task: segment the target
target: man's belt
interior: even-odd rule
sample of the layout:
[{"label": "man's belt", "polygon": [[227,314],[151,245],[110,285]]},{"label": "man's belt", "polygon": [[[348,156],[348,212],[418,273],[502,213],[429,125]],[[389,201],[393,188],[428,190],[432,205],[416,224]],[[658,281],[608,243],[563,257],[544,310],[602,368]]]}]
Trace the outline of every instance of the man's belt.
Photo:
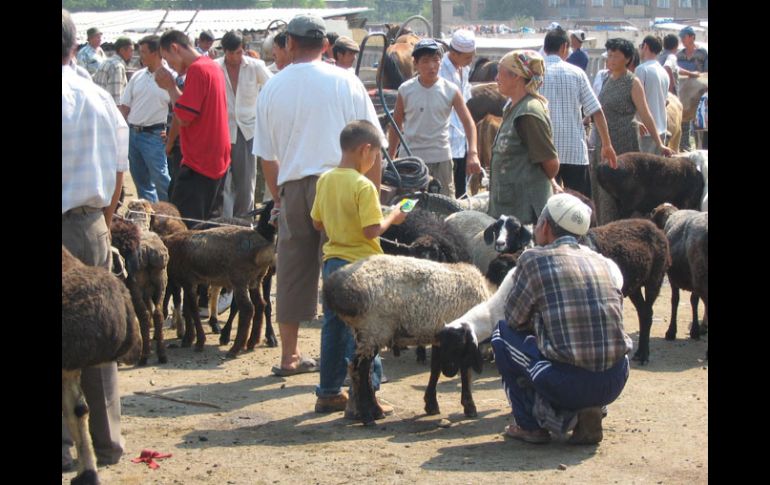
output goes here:
[{"label": "man's belt", "polygon": [[129,124],[130,129],[137,132],[153,132],[159,129],[165,129],[166,125],[165,123],[159,123],[154,125],[146,126],[141,126]]}]

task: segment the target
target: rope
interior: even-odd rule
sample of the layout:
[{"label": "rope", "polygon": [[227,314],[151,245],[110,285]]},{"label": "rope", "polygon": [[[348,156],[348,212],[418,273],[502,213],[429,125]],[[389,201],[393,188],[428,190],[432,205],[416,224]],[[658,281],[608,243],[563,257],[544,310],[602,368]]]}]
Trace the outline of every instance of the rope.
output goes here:
[{"label": "rope", "polygon": [[[161,217],[170,219],[174,219],[184,221],[189,221],[199,223],[203,223],[220,226],[235,227],[241,227],[245,228],[246,226],[225,223],[215,222],[208,220],[201,220],[189,218],[180,217],[164,214],[160,214],[156,213],[151,215],[154,217]],[[147,215],[147,213],[142,211],[135,211],[128,209],[127,214],[133,213],[138,214],[143,214]],[[249,227],[253,229],[254,227],[252,223]],[[122,218],[126,219],[125,217]]]},{"label": "rope", "polygon": [[[467,199],[469,208],[471,207],[470,198],[472,195],[468,193],[469,188],[470,186],[470,182],[472,175],[468,175],[466,178],[466,192],[461,195],[458,199],[458,203],[461,199]],[[481,166],[481,172],[482,176],[481,187],[488,185],[488,179],[488,175],[485,169]],[[484,179],[487,179],[487,185],[484,184]]]}]

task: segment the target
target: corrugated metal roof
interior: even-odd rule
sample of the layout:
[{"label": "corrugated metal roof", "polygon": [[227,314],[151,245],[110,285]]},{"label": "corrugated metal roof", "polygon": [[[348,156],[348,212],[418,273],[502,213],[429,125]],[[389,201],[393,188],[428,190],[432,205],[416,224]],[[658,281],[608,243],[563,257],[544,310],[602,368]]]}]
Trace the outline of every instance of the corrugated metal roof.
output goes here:
[{"label": "corrugated metal roof", "polygon": [[271,21],[278,19],[288,22],[299,13],[311,13],[326,18],[351,15],[371,10],[365,7],[352,8],[320,9],[247,9],[225,10],[201,10],[196,14],[196,10],[169,10],[166,17],[167,10],[132,10],[101,12],[85,12],[71,13],[78,32],[77,43],[84,43],[87,39],[86,30],[91,27],[98,27],[103,33],[102,42],[112,42],[121,36],[127,36],[136,41],[142,37],[153,33],[166,15],[159,32],[169,29],[186,30],[192,37],[196,37],[202,30],[210,30],[216,38],[220,38],[229,30],[258,30],[265,29]]}]

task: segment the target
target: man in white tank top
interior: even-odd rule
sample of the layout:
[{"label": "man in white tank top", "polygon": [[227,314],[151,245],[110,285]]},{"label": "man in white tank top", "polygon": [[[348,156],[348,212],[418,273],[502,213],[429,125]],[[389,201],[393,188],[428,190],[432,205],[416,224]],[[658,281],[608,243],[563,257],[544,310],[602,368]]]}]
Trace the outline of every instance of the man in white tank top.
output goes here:
[{"label": "man in white tank top", "polygon": [[[450,115],[454,108],[464,128],[468,143],[466,174],[479,173],[481,168],[478,157],[475,125],[457,86],[438,76],[441,59],[439,44],[434,39],[423,39],[415,45],[412,55],[418,76],[405,82],[399,87],[394,116],[397,126],[404,132],[405,142],[411,150],[413,155],[419,157],[427,164],[431,176],[442,184],[441,193],[454,198],[453,165],[449,137]],[[388,134],[389,138],[389,155],[395,156],[399,141],[395,131],[391,129]],[[405,157],[405,150],[401,150],[400,155]]]}]

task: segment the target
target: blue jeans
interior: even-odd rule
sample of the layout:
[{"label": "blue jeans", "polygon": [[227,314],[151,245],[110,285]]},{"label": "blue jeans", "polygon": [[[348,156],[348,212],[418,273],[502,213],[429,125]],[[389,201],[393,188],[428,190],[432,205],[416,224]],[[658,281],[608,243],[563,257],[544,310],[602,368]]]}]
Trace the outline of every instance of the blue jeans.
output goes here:
[{"label": "blue jeans", "polygon": [[159,134],[164,130],[159,128],[151,132],[138,132],[130,130],[128,158],[131,176],[136,186],[139,197],[154,203],[159,201],[169,201],[168,194],[170,179],[165,150],[165,143]]},{"label": "blue jeans", "polygon": [[[351,329],[334,313],[330,310],[324,301],[323,305],[324,321],[321,333],[321,344],[320,383],[316,388],[316,396],[321,397],[328,397],[340,394],[343,383],[347,374],[348,364],[352,361],[355,351],[356,343]],[[322,275],[324,284],[330,275],[338,269],[350,263],[338,258],[331,258],[324,262]],[[372,364],[372,380],[374,391],[379,390],[382,373],[382,366],[380,356],[376,355]]]},{"label": "blue jeans", "polygon": [[495,360],[517,424],[525,430],[535,430],[541,428],[533,416],[534,396],[535,391],[555,408],[576,411],[586,408],[604,406],[614,401],[620,394],[627,380],[629,371],[628,358],[624,357],[612,367],[604,371],[594,372],[568,364],[548,360],[541,353],[537,346],[535,337],[529,333],[517,331],[509,326],[506,321],[501,320],[492,335],[491,343],[495,354]]}]

